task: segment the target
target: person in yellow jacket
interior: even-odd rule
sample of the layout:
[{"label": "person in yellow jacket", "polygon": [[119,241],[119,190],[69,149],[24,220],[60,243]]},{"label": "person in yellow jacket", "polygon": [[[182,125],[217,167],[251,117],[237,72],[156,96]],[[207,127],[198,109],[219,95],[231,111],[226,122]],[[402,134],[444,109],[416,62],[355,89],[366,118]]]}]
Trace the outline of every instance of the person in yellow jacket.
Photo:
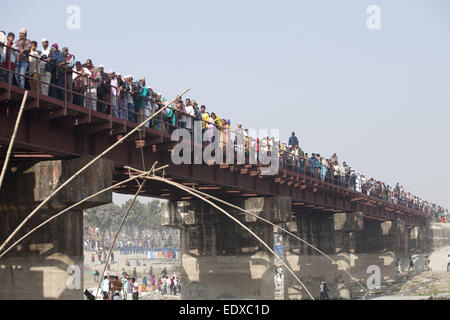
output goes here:
[{"label": "person in yellow jacket", "polygon": [[208,125],[209,118],[209,114],[206,112],[206,108],[203,104],[200,109],[201,110],[202,122],[202,131],[204,132],[206,129]]},{"label": "person in yellow jacket", "polygon": [[217,128],[218,129],[222,131],[223,127],[221,119],[217,117],[215,113],[211,113],[211,117],[213,120]]}]

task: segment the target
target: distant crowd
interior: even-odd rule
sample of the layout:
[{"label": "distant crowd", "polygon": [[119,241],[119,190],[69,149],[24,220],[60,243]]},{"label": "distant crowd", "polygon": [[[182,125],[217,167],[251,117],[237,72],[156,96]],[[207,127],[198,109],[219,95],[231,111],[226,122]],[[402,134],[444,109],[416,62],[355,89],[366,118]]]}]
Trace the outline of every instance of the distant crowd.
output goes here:
[{"label": "distant crowd", "polygon": [[294,131],[289,139],[288,144],[280,143],[280,160],[281,167],[303,174],[346,188],[405,207],[423,212],[437,218],[443,222],[448,222],[448,210],[442,206],[425,200],[406,191],[403,186],[398,183],[393,187],[374,178],[370,178],[364,174],[358,173],[344,161],[341,164],[335,152],[329,159],[317,153],[312,153],[310,156],[301,149],[299,145],[299,141]]}]

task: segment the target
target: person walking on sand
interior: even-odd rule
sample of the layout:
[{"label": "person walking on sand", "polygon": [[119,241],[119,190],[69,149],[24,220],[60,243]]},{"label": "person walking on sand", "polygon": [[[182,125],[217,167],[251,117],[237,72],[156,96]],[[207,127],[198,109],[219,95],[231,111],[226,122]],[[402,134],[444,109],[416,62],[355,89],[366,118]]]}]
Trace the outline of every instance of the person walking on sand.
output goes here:
[{"label": "person walking on sand", "polygon": [[400,275],[401,271],[401,262],[400,258],[397,258],[396,264],[397,270],[397,271]]},{"label": "person walking on sand", "polygon": [[447,272],[449,272],[450,270],[450,254],[448,255],[447,264]]},{"label": "person walking on sand", "polygon": [[414,263],[412,257],[409,257],[409,264],[408,271],[414,270]]},{"label": "person walking on sand", "polygon": [[322,281],[320,287],[320,300],[328,300],[328,287],[326,281]]},{"label": "person walking on sand", "polygon": [[426,255],[425,254],[424,261],[424,270],[426,271],[430,271],[429,264],[430,264],[430,260],[428,256]]}]

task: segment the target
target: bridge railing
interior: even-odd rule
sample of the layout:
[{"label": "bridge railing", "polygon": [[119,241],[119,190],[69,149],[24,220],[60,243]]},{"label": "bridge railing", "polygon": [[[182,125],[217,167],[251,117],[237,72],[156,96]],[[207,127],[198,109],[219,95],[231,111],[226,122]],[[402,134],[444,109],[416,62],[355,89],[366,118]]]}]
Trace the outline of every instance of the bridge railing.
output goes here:
[{"label": "bridge railing", "polygon": [[[41,94],[51,96],[62,101],[67,115],[68,104],[80,106],[88,109],[90,117],[93,111],[104,113],[111,119],[116,118],[125,121],[140,122],[152,115],[163,106],[163,102],[149,96],[144,96],[139,92],[131,92],[119,87],[106,83],[101,84],[95,75],[87,75],[83,73],[31,55],[27,53],[28,61],[35,59],[34,68],[23,74],[16,71],[10,59],[0,65],[0,81],[6,81],[9,97],[13,83],[13,77],[27,79],[37,100],[38,106]],[[280,172],[287,175],[293,175],[314,180],[317,182],[328,183],[340,188],[344,188],[403,207],[426,213],[426,215],[433,215],[432,208],[424,208],[416,203],[401,198],[393,197],[387,198],[384,193],[367,195],[366,186],[359,180],[331,169],[320,164],[316,166],[310,163],[310,160],[304,157],[299,157],[290,151],[280,148],[279,153]],[[158,117],[152,120],[148,126],[160,131],[169,133],[178,128],[184,128],[191,131],[191,136],[193,140],[193,124],[196,118],[192,115],[177,109],[174,104]],[[243,146],[234,146],[235,158],[239,148],[244,148],[246,163],[249,163],[250,149],[256,150],[256,156],[258,161],[259,148],[267,150],[269,154],[274,143],[280,143],[269,139],[270,143],[263,139],[259,140],[246,135]],[[226,152],[226,134],[232,134],[236,136],[243,133],[216,124],[206,123],[206,127],[211,126],[221,131],[225,155]],[[5,50],[10,50],[11,54],[20,55],[19,51],[1,44]],[[97,95],[99,87],[104,91],[106,99],[100,99]],[[73,85],[75,81],[80,81],[83,85],[79,88]],[[190,127],[182,126],[180,122],[190,122]],[[134,107],[127,105],[130,97],[133,101]],[[49,75],[47,69],[53,70],[49,81]],[[137,111],[137,104],[143,107]],[[262,167],[259,163],[253,166]],[[48,64],[52,68],[45,68]]]}]

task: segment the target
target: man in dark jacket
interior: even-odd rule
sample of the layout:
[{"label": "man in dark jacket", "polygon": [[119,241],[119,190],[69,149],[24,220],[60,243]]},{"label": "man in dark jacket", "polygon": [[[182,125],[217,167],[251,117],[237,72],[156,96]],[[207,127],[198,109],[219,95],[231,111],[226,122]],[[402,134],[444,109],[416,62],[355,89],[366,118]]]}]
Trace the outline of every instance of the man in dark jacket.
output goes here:
[{"label": "man in dark jacket", "polygon": [[289,138],[288,145],[289,146],[293,148],[295,148],[298,144],[299,146],[299,142],[295,134],[295,132],[292,132],[292,136]]},{"label": "man in dark jacket", "polygon": [[98,100],[97,106],[97,110],[106,114],[110,114],[110,107],[105,103],[109,101],[110,91],[110,79],[108,74],[104,72],[104,66],[99,64],[98,69],[94,79],[98,82],[97,95]]},{"label": "man in dark jacket", "polygon": [[47,60],[46,71],[50,71],[52,74],[51,78],[51,82],[52,86],[50,87],[49,94],[51,96],[59,99],[64,101],[64,96],[63,89],[59,89],[64,87],[64,74],[65,72],[61,65],[64,61],[64,58],[61,52],[58,48],[58,44],[54,43],[51,48],[50,54]]}]

